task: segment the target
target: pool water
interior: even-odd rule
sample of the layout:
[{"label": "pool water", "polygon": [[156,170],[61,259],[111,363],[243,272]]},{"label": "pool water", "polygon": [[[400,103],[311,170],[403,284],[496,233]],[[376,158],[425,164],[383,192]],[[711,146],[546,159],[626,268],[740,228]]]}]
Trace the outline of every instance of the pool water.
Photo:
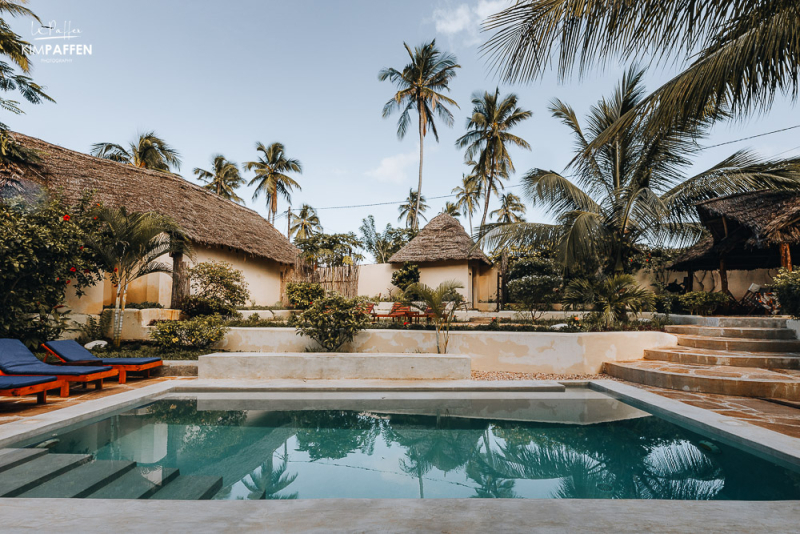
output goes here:
[{"label": "pool water", "polygon": [[351,402],[331,396],[323,400],[209,397],[169,398],[46,437],[51,453],[90,453],[100,460],[133,460],[143,467],[180,469],[181,475],[223,476],[223,486],[215,499],[376,498],[440,498],[717,499],[752,500],[800,499],[800,475],[761,458],[703,436],[599,394],[587,392],[564,402],[549,398],[431,400],[415,398]]}]

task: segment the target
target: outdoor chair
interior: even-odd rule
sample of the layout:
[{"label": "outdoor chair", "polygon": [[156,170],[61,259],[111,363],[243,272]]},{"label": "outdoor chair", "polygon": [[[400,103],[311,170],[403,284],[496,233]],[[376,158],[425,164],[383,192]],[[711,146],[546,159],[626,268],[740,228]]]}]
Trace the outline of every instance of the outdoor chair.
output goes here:
[{"label": "outdoor chair", "polygon": [[109,366],[118,371],[120,384],[126,383],[128,372],[143,372],[146,378],[150,378],[150,371],[154,368],[163,366],[163,362],[160,357],[138,358],[99,358],[86,349],[74,340],[58,340],[44,343],[41,347],[68,366],[97,365]]},{"label": "outdoor chair", "polygon": [[45,404],[47,400],[47,391],[54,389],[62,389],[66,383],[55,376],[0,376],[0,396],[21,396],[33,394],[37,394],[37,404]]},{"label": "outdoor chair", "polygon": [[402,305],[399,303],[395,302],[389,312],[384,314],[378,313],[373,313],[373,317],[377,319],[380,318],[393,318],[399,309]]},{"label": "outdoor chair", "polygon": [[44,376],[53,377],[64,382],[61,388],[61,397],[69,397],[69,385],[74,382],[86,384],[93,381],[97,390],[102,389],[103,385],[102,380],[107,377],[116,376],[118,371],[109,366],[96,366],[72,367],[53,365],[42,362],[20,341],[15,339],[0,339],[0,376]]}]

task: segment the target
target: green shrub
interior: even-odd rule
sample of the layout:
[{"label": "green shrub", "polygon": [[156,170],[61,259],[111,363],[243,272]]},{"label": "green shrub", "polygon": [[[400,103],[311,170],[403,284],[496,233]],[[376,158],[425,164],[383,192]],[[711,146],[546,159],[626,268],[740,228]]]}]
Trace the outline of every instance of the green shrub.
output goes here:
[{"label": "green shrub", "polygon": [[561,301],[563,279],[552,260],[541,258],[526,258],[517,261],[509,271],[509,278],[508,289],[511,300],[527,313],[531,322],[535,322],[545,310],[552,308],[553,304]]},{"label": "green shrub", "polygon": [[297,334],[309,337],[317,342],[325,351],[332,352],[337,350],[344,344],[352,341],[358,332],[364,329],[370,323],[370,317],[366,312],[366,303],[364,299],[358,297],[349,299],[335,293],[316,300],[309,307],[293,319],[292,323],[297,327]]},{"label": "green shrub", "polygon": [[683,294],[679,297],[679,301],[682,307],[694,315],[710,315],[721,306],[730,302],[731,298],[728,294],[719,292],[713,292],[694,291]]},{"label": "green shrub", "polygon": [[255,313],[250,315],[245,319],[234,319],[226,322],[227,326],[234,327],[276,327],[287,326],[286,321],[273,319],[262,319],[259,314]]},{"label": "green shrub", "polygon": [[203,316],[181,321],[164,321],[156,323],[150,338],[162,349],[187,348],[205,348],[223,339],[229,328],[224,325],[221,317],[214,315],[210,316]]},{"label": "green shrub", "polygon": [[229,263],[220,261],[201,262],[189,270],[193,294],[186,299],[182,310],[192,317],[218,314],[225,316],[235,316],[237,308],[246,304],[250,297],[242,271],[236,269]]},{"label": "green shrub", "polygon": [[103,310],[98,319],[93,316],[89,316],[86,323],[81,326],[78,341],[83,344],[96,340],[102,340],[107,338],[107,334],[110,329],[113,315],[112,310]]},{"label": "green shrub", "polygon": [[[126,309],[162,309],[165,307],[163,305],[157,302],[148,301],[144,301],[139,303],[126,303]],[[114,309],[115,305],[107,305],[103,308],[110,309]]]},{"label": "green shrub", "polygon": [[616,274],[599,280],[577,279],[569,283],[565,291],[564,302],[573,309],[586,305],[590,306],[595,315],[586,318],[586,322],[594,322],[606,329],[620,323],[626,323],[630,320],[627,313],[631,312],[635,316],[642,312],[653,308],[654,296],[651,291],[640,286],[632,275],[624,274]]},{"label": "green shrub", "polygon": [[407,287],[414,283],[418,283],[420,279],[420,271],[417,265],[406,262],[403,266],[392,274],[391,280],[392,284],[404,291],[405,291]]},{"label": "green shrub", "polygon": [[210,299],[203,297],[192,295],[184,300],[182,309],[190,318],[204,316],[219,315],[225,317],[235,317],[239,315],[237,309],[234,307],[214,299]]},{"label": "green shrub", "polygon": [[791,271],[781,268],[778,275],[774,279],[772,285],[778,299],[782,313],[790,315],[795,318],[800,318],[800,271]]},{"label": "green shrub", "polygon": [[325,296],[325,290],[320,284],[307,282],[293,282],[286,285],[286,295],[292,307],[303,310],[307,309],[313,302],[322,298]]}]

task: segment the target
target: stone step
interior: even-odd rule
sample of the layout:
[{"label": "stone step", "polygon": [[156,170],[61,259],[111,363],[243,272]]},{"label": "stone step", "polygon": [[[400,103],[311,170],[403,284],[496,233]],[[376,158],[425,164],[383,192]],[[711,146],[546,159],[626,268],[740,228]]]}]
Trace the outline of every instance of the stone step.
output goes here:
[{"label": "stone step", "polygon": [[755,339],[720,337],[711,337],[688,335],[677,335],[677,345],[682,346],[715,350],[732,351],[757,352],[783,352],[800,353],[800,340],[785,340]]},{"label": "stone step", "polygon": [[639,360],[623,362],[608,362],[604,364],[605,372],[615,377],[640,384],[676,390],[738,396],[783,399],[793,401],[800,400],[800,376],[793,376],[773,371],[743,367],[694,365],[650,360]]},{"label": "stone step", "polygon": [[93,456],[84,454],[46,454],[40,457],[8,470],[0,474],[0,497],[13,497],[21,494],[60,475],[78,467],[90,461]]},{"label": "stone step", "polygon": [[114,499],[147,499],[164,486],[175,479],[179,474],[179,470],[174,468],[164,468],[159,471],[141,467],[137,467],[87,496],[87,498]]},{"label": "stone step", "polygon": [[675,322],[679,324],[683,322],[686,324],[691,324],[704,326],[721,327],[748,328],[787,328],[787,318],[763,317],[751,317],[747,316],[737,317],[703,317],[674,315],[672,317]]},{"label": "stone step", "polygon": [[699,365],[711,365],[745,367],[752,367],[768,369],[800,369],[800,353],[780,353],[732,351],[725,351],[687,347],[665,347],[661,348],[649,349],[644,350],[644,358],[648,360],[658,360],[679,363]]},{"label": "stone step", "polygon": [[37,458],[47,453],[47,449],[33,448],[9,448],[7,449],[0,449],[0,473]]},{"label": "stone step", "polygon": [[712,337],[737,338],[757,339],[792,340],[796,339],[796,334],[794,330],[783,328],[718,327],[691,325],[669,325],[664,328],[667,333]]},{"label": "stone step", "polygon": [[80,466],[22,493],[19,497],[26,498],[82,498],[94,492],[133,469],[136,465],[135,462],[114,460],[96,460]]},{"label": "stone step", "polygon": [[153,495],[150,499],[163,500],[207,500],[212,498],[222,487],[223,480],[222,477],[207,476],[179,476],[167,484]]}]

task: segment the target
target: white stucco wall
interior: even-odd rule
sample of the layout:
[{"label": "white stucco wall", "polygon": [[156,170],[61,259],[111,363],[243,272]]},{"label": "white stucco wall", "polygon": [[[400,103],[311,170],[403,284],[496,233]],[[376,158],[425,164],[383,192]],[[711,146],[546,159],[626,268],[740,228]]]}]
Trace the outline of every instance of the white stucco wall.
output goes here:
[{"label": "white stucco wall", "polygon": [[378,295],[387,296],[391,293],[399,292],[399,289],[392,285],[391,280],[392,273],[400,268],[400,264],[380,263],[382,264],[368,264],[359,266],[358,295],[368,297],[375,297]]},{"label": "white stucco wall", "polygon": [[[751,284],[766,285],[770,284],[772,280],[778,273],[778,269],[758,269],[753,271],[733,270],[727,272],[729,289],[735,298],[739,299],[745,294]],[[700,291],[715,292],[721,290],[721,283],[719,271],[696,271],[694,277],[693,290]],[[676,281],[681,284],[688,273],[684,272],[670,272],[670,281]]]}]

